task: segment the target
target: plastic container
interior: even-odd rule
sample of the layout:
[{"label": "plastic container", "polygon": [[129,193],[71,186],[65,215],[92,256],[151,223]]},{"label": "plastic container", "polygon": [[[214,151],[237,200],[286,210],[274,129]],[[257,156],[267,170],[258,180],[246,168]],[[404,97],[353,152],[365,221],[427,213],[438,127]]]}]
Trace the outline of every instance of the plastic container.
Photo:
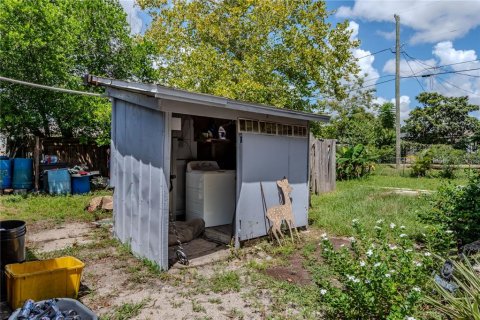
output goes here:
[{"label": "plastic container", "polygon": [[13,176],[12,187],[15,189],[33,189],[33,160],[25,158],[14,158],[13,161]]},{"label": "plastic container", "polygon": [[24,221],[16,220],[7,220],[3,221],[0,221],[0,294],[0,301],[6,301],[7,297],[6,280],[4,272],[5,266],[12,263],[17,263],[25,261],[26,252],[25,251],[25,244],[26,224]]},{"label": "plastic container", "polygon": [[50,170],[46,171],[46,174],[44,179],[44,183],[46,191],[51,194],[71,194],[71,179],[70,174],[67,169],[56,169],[54,170]]},{"label": "plastic container", "polygon": [[11,188],[12,186],[12,161],[7,157],[4,157],[0,158],[0,188],[2,189]]},{"label": "plastic container", "polygon": [[13,264],[10,264],[5,267],[5,273],[7,281],[7,290],[8,302],[11,308],[14,309],[21,307],[26,299],[41,300],[61,297],[72,298],[76,298],[78,295],[81,277],[84,266],[83,262],[74,257],[68,256],[53,259]]},{"label": "plastic container", "polygon": [[[98,317],[89,309],[84,305],[78,301],[73,299],[67,298],[61,298],[56,301],[57,305],[61,311],[75,310],[82,320],[98,320]],[[9,318],[9,320],[16,320],[20,309],[17,309]],[[46,301],[38,301],[38,303],[42,304]]]},{"label": "plastic container", "polygon": [[71,179],[71,184],[72,194],[84,194],[90,192],[90,180],[89,176],[85,176],[77,177],[73,176]]}]

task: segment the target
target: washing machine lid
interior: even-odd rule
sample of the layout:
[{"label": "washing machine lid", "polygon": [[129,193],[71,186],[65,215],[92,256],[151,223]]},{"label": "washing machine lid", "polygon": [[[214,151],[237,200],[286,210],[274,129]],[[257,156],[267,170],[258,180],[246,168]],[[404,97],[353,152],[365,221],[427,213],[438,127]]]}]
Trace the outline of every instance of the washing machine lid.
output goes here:
[{"label": "washing machine lid", "polygon": [[217,161],[192,161],[187,164],[187,172],[196,171],[215,171],[220,170],[220,166],[219,168]]}]

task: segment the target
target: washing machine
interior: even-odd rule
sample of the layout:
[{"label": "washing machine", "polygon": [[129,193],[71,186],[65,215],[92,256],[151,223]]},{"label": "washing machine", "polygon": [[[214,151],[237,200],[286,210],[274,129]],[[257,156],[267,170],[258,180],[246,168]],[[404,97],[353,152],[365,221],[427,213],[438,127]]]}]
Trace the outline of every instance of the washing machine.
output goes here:
[{"label": "washing machine", "polygon": [[205,221],[205,227],[210,227],[229,224],[232,224],[235,209],[236,197],[236,170],[221,170],[215,161],[192,161],[187,164],[186,175],[186,219],[201,218]]}]

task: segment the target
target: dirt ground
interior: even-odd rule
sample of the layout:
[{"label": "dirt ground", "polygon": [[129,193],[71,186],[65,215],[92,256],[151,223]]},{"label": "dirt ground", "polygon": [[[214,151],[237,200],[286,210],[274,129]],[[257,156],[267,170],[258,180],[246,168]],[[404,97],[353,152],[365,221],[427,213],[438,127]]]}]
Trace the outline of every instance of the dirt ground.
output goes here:
[{"label": "dirt ground", "polygon": [[[258,287],[249,277],[249,269],[245,266],[247,261],[254,260],[258,262],[271,261],[272,257],[264,252],[256,253],[256,249],[244,250],[241,257],[235,257],[227,247],[220,253],[215,252],[215,261],[210,263],[192,264],[197,266],[186,268],[173,267],[166,273],[160,272],[147,263],[134,257],[123,247],[111,238],[111,229],[107,224],[101,227],[92,223],[76,222],[51,226],[39,224],[30,225],[27,240],[27,248],[34,257],[45,258],[62,255],[73,255],[79,258],[85,263],[79,300],[104,319],[266,319],[271,313],[272,298],[269,291]],[[302,266],[302,257],[298,254],[293,254],[289,266],[276,266],[266,269],[264,273],[276,279],[302,285],[308,285],[312,283],[310,275]],[[213,285],[215,276],[231,271],[239,275],[241,285],[236,290],[217,290]],[[140,310],[127,316],[136,307]]]}]

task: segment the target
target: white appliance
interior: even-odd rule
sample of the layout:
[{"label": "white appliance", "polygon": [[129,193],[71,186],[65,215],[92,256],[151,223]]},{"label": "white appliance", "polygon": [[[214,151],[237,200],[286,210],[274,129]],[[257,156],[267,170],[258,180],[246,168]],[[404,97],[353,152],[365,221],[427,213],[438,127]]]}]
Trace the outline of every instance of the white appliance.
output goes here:
[{"label": "white appliance", "polygon": [[209,227],[222,225],[231,224],[234,215],[236,199],[236,170],[221,170],[215,161],[192,161],[187,164],[186,177],[186,219],[201,218],[205,221],[205,227]]}]

